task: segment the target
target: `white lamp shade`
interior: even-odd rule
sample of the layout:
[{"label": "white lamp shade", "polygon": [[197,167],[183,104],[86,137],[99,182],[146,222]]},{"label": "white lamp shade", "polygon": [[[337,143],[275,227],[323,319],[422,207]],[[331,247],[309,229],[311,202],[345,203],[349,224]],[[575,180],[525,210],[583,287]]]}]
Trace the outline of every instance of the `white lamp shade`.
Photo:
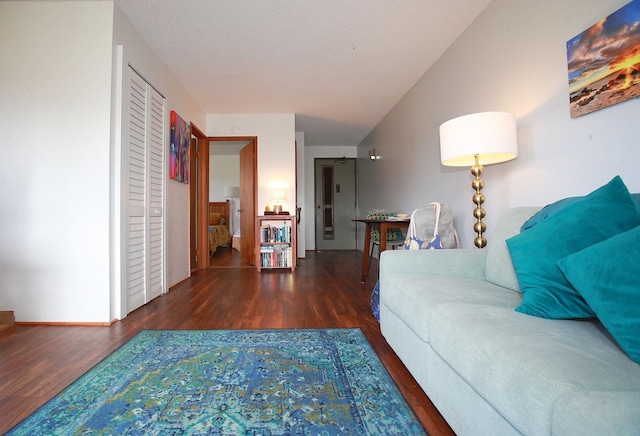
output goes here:
[{"label": "white lamp shade", "polygon": [[505,112],[484,112],[457,117],[444,123],[440,126],[440,141],[441,161],[444,166],[473,166],[475,162],[475,155],[479,156],[480,164],[486,165],[508,161],[518,157],[516,121],[513,114]]},{"label": "white lamp shade", "polygon": [[284,189],[275,188],[277,189],[271,189],[271,201],[275,203],[278,203],[286,201],[286,194]]},{"label": "white lamp shade", "polygon": [[225,190],[225,197],[239,197],[240,195],[240,188],[238,187],[226,187]]}]

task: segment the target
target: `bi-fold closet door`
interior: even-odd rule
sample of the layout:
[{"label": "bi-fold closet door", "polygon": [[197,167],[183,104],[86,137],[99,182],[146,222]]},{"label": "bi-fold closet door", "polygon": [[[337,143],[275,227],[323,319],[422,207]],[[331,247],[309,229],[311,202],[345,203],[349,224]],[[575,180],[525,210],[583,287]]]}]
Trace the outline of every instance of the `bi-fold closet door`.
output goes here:
[{"label": "bi-fold closet door", "polygon": [[165,239],[165,221],[164,214],[165,192],[165,167],[166,99],[130,67],[129,74],[130,78],[128,97],[128,139],[123,157],[123,173],[126,179],[123,204],[127,216],[125,242],[122,246],[125,261],[124,282],[126,290],[128,313],[166,292]]}]

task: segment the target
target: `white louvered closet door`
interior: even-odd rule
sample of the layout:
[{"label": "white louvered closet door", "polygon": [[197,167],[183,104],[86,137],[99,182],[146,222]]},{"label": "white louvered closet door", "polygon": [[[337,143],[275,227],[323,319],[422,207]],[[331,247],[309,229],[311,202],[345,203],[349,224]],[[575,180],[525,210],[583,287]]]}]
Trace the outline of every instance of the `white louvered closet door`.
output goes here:
[{"label": "white louvered closet door", "polygon": [[126,157],[127,193],[126,208],[128,212],[127,229],[126,258],[127,314],[165,292],[164,230],[164,216],[163,212],[165,192],[164,177],[164,145],[166,100],[142,78],[135,71],[131,70],[129,101],[129,139]]}]

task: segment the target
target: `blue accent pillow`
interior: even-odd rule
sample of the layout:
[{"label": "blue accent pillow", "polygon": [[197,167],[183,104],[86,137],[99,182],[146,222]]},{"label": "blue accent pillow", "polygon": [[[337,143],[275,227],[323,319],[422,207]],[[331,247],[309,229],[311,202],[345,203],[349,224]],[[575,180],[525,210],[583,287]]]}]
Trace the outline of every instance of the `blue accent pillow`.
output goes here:
[{"label": "blue accent pillow", "polygon": [[579,200],[565,207],[532,228],[506,241],[523,297],[521,304],[515,310],[519,312],[544,318],[563,319],[596,317],[594,312],[567,280],[555,263],[563,257],[640,225],[640,212],[620,177],[617,176],[607,184]]},{"label": "blue accent pillow", "polygon": [[640,363],[640,281],[637,274],[640,263],[640,226],[629,231],[621,233],[560,260],[557,265],[569,281],[590,306],[602,323],[619,345],[633,361]]},{"label": "blue accent pillow", "polygon": [[[554,215],[559,211],[563,209],[567,206],[583,199],[585,197],[568,197],[547,205],[542,209],[526,221],[521,227],[520,231],[522,232],[532,228],[549,217]],[[631,195],[640,210],[640,193],[635,193]]]}]

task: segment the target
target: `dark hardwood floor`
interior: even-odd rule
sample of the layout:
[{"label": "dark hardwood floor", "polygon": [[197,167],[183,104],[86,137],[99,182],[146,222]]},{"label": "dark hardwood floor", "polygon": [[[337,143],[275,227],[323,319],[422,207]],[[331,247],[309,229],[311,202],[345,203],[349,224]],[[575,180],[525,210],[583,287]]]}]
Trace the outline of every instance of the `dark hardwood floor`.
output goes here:
[{"label": "dark hardwood floor", "polygon": [[260,274],[253,268],[244,267],[233,249],[222,248],[213,256],[210,268],[194,271],[192,277],[171,288],[169,292],[133,312],[123,320],[108,327],[49,326],[15,325],[0,330],[0,434],[4,433],[51,398],[142,329],[262,329],[285,328],[361,328],[430,436],[454,434],[432,404],[384,340],[370,310],[370,293],[376,281],[376,262],[372,263],[368,283],[360,284],[361,253],[353,251],[308,252],[306,258],[299,260],[298,269],[293,273],[285,271],[264,271]]}]

